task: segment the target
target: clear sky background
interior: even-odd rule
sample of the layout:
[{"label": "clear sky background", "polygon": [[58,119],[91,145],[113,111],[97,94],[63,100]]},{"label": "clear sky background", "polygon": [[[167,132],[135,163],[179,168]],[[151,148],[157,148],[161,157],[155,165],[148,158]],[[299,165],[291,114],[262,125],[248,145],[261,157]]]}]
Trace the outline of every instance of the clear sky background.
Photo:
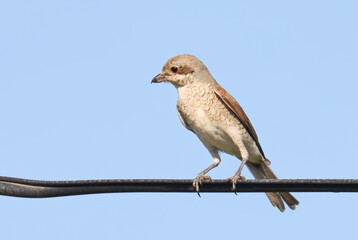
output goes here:
[{"label": "clear sky background", "polygon": [[[51,180],[160,178],[191,179],[211,163],[211,156],[195,136],[184,128],[178,120],[175,107],[177,95],[175,88],[169,84],[150,84],[151,79],[160,72],[163,65],[170,57],[185,53],[193,54],[204,62],[218,82],[232,94],[244,108],[259,135],[261,144],[275,172],[282,178],[358,178],[357,146],[358,123],[358,3],[353,1],[128,1],[0,1],[0,175],[26,178]],[[283,213],[272,207],[263,193],[225,194],[203,194],[200,199],[196,194],[182,193],[126,193],[90,195],[45,199],[27,199],[0,196],[0,225],[1,239],[173,239],[314,239],[351,239],[356,235],[358,195],[353,193],[294,193],[301,203],[296,210]],[[239,166],[239,160],[223,153],[221,166],[209,173],[213,178],[220,179],[231,177]],[[253,178],[246,168],[243,174],[248,178]]]}]

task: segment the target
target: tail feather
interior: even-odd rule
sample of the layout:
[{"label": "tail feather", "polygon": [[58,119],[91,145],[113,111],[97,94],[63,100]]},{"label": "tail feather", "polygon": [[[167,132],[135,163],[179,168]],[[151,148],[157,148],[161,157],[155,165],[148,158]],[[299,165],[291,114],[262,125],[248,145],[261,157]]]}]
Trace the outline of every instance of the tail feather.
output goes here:
[{"label": "tail feather", "polygon": [[283,201],[282,200],[282,199],[279,194],[280,193],[274,192],[267,192],[266,194],[270,201],[273,206],[276,207],[282,212],[285,210],[285,206]]},{"label": "tail feather", "polygon": [[299,202],[293,195],[288,192],[280,192],[279,194],[289,207],[290,209],[294,210],[296,206],[297,204],[298,206]]},{"label": "tail feather", "polygon": [[[288,192],[268,192],[266,194],[270,201],[271,201],[272,205],[276,207],[282,212],[286,209],[285,208],[284,202],[287,204],[290,209],[294,210],[295,206],[299,204],[299,201],[292,195]],[[256,164],[251,162],[247,162],[246,164],[248,167],[250,171],[256,179],[278,179],[277,177],[272,170],[268,165],[269,161],[261,161],[260,164]]]}]

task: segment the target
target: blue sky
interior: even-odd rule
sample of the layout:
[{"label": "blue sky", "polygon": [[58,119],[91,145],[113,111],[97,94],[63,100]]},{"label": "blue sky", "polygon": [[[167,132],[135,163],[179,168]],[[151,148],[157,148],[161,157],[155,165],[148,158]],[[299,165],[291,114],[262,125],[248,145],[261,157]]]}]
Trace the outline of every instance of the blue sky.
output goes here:
[{"label": "blue sky", "polygon": [[[205,63],[217,81],[239,101],[250,118],[259,136],[261,144],[277,175],[283,178],[358,178],[357,148],[358,96],[358,30],[357,1],[133,1],[125,3],[118,1],[66,1],[1,1],[0,6],[0,143],[1,175],[26,178],[51,180],[153,178],[191,179],[211,163],[211,157],[195,136],[181,126],[176,113],[176,89],[169,84],[151,85],[150,81],[161,69],[166,60],[178,54],[187,53],[195,55]],[[294,193],[301,203],[296,210],[283,213],[272,207],[263,193],[245,194],[202,194],[201,199],[195,194],[128,193],[79,196],[47,199],[27,199],[1,196],[1,237],[6,239],[232,239],[288,237],[292,240],[306,238],[335,239],[355,235],[358,195],[351,193]],[[223,153],[221,166],[209,173],[214,179],[229,178],[237,169],[240,161]],[[243,174],[250,179],[250,173],[245,169]]]}]

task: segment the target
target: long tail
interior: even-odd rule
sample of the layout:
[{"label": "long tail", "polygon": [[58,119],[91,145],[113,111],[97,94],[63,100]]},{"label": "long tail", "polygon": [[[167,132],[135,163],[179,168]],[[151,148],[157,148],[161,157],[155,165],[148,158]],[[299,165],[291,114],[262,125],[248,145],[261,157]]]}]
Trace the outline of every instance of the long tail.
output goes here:
[{"label": "long tail", "polygon": [[[270,201],[271,201],[272,205],[276,207],[282,212],[285,210],[285,206],[283,202],[284,202],[288,205],[290,209],[294,210],[295,206],[299,204],[299,201],[292,195],[288,192],[267,192],[266,194]],[[250,171],[256,179],[278,179],[277,177],[269,166],[269,162],[268,160],[266,161],[261,161],[260,164],[257,164],[249,162],[246,163]]]}]

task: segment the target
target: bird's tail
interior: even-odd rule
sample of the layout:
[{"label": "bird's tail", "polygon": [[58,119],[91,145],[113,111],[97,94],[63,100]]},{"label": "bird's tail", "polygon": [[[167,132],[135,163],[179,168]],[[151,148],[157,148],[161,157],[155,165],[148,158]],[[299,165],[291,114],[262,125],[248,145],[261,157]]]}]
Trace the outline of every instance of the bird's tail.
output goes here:
[{"label": "bird's tail", "polygon": [[[266,194],[270,201],[271,201],[272,205],[276,207],[282,212],[285,210],[284,202],[288,205],[290,209],[294,210],[295,206],[299,204],[299,201],[292,195],[288,192],[267,192]],[[246,164],[248,167],[250,171],[256,179],[278,179],[277,177],[269,166],[269,160],[265,160],[267,161],[261,161],[260,164],[256,164],[251,162],[247,162]]]}]

